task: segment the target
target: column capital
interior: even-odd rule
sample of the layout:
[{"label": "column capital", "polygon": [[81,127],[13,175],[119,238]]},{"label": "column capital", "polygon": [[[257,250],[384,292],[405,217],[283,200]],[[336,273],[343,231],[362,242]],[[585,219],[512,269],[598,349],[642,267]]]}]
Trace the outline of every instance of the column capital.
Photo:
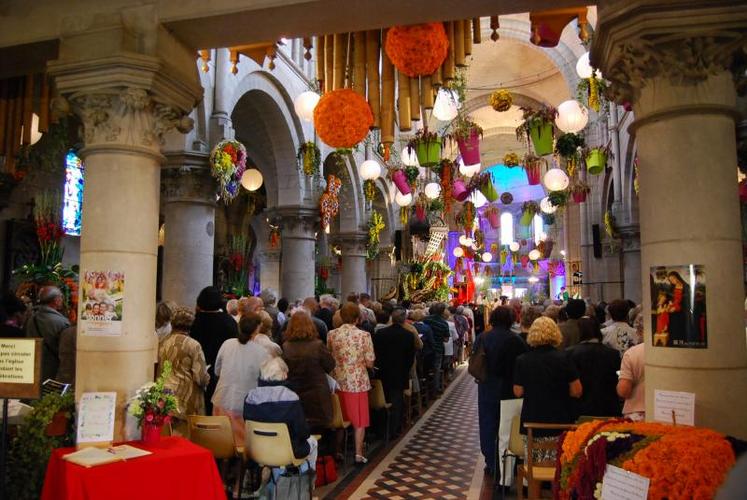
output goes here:
[{"label": "column capital", "polygon": [[315,239],[315,233],[318,228],[319,215],[316,207],[299,206],[293,206],[277,207],[272,211],[269,218],[272,223],[277,223],[280,227],[283,238],[292,238]]},{"label": "column capital", "polygon": [[678,0],[665,2],[658,0],[615,0],[604,4],[600,9],[599,22],[591,50],[591,62],[601,69],[605,79],[610,80],[612,97],[619,102],[635,103],[640,95],[640,91],[652,78],[665,78],[673,85],[691,85],[703,82],[713,75],[732,68],[733,56],[747,44],[747,5],[741,0],[726,0],[714,3],[691,0]]},{"label": "column capital", "polygon": [[216,202],[217,183],[211,174],[208,162],[209,155],[203,152],[189,151],[165,153],[167,160],[161,171],[161,194],[165,203],[180,202],[189,202],[214,206]]},{"label": "column capital", "polygon": [[368,234],[365,232],[347,232],[335,234],[331,238],[332,242],[340,245],[342,256],[367,256],[367,250]]},{"label": "column capital", "polygon": [[622,242],[622,250],[624,253],[631,252],[636,252],[640,251],[640,226],[636,224],[617,226],[618,233]]}]

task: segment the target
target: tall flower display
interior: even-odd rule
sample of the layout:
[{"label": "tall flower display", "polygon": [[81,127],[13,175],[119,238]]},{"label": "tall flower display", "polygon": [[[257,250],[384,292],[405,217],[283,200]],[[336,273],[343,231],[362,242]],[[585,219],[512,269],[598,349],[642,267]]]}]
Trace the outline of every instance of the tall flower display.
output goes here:
[{"label": "tall flower display", "polygon": [[439,68],[446,58],[448,50],[449,42],[444,27],[442,23],[427,23],[405,26],[396,26],[389,29],[386,34],[385,49],[387,55],[397,69],[410,77],[427,76],[432,74]]},{"label": "tall flower display", "polygon": [[220,198],[226,203],[232,201],[239,193],[241,179],[246,169],[246,150],[243,144],[234,140],[222,140],[213,149],[210,156],[210,161],[212,176],[217,179],[220,190]]},{"label": "tall flower display", "polygon": [[380,232],[386,227],[382,215],[377,211],[373,209],[368,225],[367,259],[372,260],[379,254]]},{"label": "tall flower display", "polygon": [[243,235],[231,235],[229,238],[229,245],[227,259],[227,277],[228,293],[238,296],[242,296],[246,294],[248,285],[248,277],[250,266],[247,255],[249,246],[247,238]]},{"label": "tall flower display", "polygon": [[61,208],[62,206],[60,194],[55,192],[43,192],[35,199],[35,203],[33,211],[36,232],[40,247],[41,253],[40,264],[46,266],[52,266],[62,260],[63,250],[60,244],[63,234],[63,230],[61,220]]},{"label": "tall flower display", "polygon": [[344,88],[325,93],[320,100],[314,110],[314,126],[318,135],[323,142],[333,148],[347,149],[352,148],[364,139],[373,125],[374,121],[371,109],[365,98],[351,89]]},{"label": "tall flower display", "polygon": [[329,226],[332,220],[337,214],[339,210],[339,203],[338,196],[342,184],[340,179],[333,175],[329,175],[327,179],[327,187],[320,197],[319,203],[320,211],[321,226],[323,230]]}]

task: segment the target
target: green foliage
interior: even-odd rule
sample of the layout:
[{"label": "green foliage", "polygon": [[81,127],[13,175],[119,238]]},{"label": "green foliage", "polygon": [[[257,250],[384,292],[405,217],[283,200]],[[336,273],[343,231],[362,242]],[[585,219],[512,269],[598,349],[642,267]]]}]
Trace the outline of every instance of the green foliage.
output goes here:
[{"label": "green foliage", "polygon": [[444,210],[444,205],[443,201],[439,198],[435,199],[430,202],[429,210],[432,212],[440,212]]},{"label": "green foliage", "polygon": [[557,138],[555,150],[562,158],[573,158],[577,156],[579,148],[585,148],[585,141],[582,136],[572,133],[566,133]]},{"label": "green foliage", "polygon": [[171,390],[164,387],[165,383],[172,371],[172,367],[170,361],[165,361],[163,365],[162,372],[155,383],[148,383],[137,390],[136,395],[130,403],[128,412],[132,415],[137,418],[138,426],[142,426],[143,421],[157,425],[161,425],[168,422],[173,415],[178,411],[178,402],[176,397]]},{"label": "green foliage", "polygon": [[321,152],[315,143],[309,140],[300,146],[297,153],[297,160],[299,169],[306,175],[311,177],[320,174],[321,156]]},{"label": "green foliage", "polygon": [[[40,497],[48,460],[54,448],[72,446],[74,439],[74,419],[75,403],[73,394],[69,393],[64,396],[56,394],[48,394],[33,404],[33,410],[27,415],[16,436],[11,443],[8,456],[8,467],[6,481],[6,496],[15,500],[34,500]],[[60,436],[47,436],[46,431],[47,427],[57,412],[64,412],[67,419],[68,426],[65,433]]]},{"label": "green foliage", "polygon": [[569,194],[567,190],[563,190],[561,191],[551,191],[548,195],[548,199],[551,205],[558,207],[567,205],[568,199]]},{"label": "green foliage", "polygon": [[516,134],[517,140],[527,142],[528,140],[530,128],[531,129],[536,126],[541,126],[547,123],[553,123],[557,115],[557,111],[554,107],[548,106],[542,106],[540,109],[536,110],[532,108],[524,107],[519,108],[523,111],[523,123],[516,128]]}]

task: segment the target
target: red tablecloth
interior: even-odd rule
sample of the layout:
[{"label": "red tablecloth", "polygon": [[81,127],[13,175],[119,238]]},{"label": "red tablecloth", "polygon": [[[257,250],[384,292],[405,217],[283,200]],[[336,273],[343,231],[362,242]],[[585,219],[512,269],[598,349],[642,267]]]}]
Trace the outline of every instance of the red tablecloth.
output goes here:
[{"label": "red tablecloth", "polygon": [[48,465],[41,500],[102,500],[143,500],[147,499],[170,500],[226,500],[223,485],[211,452],[180,437],[163,437],[158,445],[146,446],[138,441],[127,444],[153,452],[152,455],[114,463],[88,468],[63,460],[61,456],[76,450],[68,448],[54,450]]}]

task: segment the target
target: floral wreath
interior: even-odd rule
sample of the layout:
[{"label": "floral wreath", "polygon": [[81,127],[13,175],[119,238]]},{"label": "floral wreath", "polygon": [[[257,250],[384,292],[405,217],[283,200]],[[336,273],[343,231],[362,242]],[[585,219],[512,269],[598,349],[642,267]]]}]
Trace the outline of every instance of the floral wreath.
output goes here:
[{"label": "floral wreath", "polygon": [[210,156],[211,173],[218,181],[220,189],[220,197],[225,203],[229,203],[238,195],[241,179],[246,169],[246,160],[247,156],[245,146],[236,140],[222,140],[213,149]]}]

